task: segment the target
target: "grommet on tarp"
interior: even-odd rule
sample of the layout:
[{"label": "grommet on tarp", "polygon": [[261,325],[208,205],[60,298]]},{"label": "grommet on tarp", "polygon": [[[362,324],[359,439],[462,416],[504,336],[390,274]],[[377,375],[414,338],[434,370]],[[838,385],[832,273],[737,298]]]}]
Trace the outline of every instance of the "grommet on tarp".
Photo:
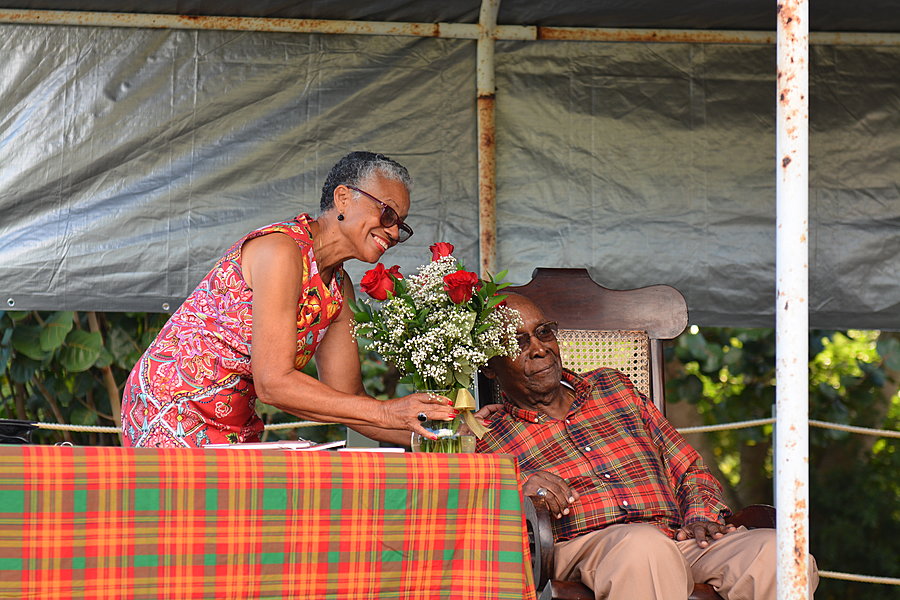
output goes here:
[{"label": "grommet on tarp", "polygon": [[6,302],[8,307],[12,308],[13,307],[15,306],[15,299],[11,297],[9,298],[8,298]]},{"label": "grommet on tarp", "polygon": [[31,444],[31,432],[38,427],[36,423],[24,420],[4,419],[0,419],[0,444]]}]

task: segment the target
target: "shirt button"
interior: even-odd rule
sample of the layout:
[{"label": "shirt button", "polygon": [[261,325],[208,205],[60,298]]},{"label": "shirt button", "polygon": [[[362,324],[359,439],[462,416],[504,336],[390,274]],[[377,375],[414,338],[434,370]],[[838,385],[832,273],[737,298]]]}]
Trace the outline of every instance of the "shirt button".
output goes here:
[{"label": "shirt button", "polygon": [[608,479],[612,477],[611,476],[609,473],[604,473],[604,477]]},{"label": "shirt button", "polygon": [[565,423],[568,424],[572,423],[571,422],[569,419],[565,419]]},{"label": "shirt button", "polygon": [[584,451],[586,452],[590,452],[591,450],[591,446],[585,446]]},{"label": "shirt button", "polygon": [[629,504],[627,500],[623,500],[622,503],[623,506],[628,506]]}]

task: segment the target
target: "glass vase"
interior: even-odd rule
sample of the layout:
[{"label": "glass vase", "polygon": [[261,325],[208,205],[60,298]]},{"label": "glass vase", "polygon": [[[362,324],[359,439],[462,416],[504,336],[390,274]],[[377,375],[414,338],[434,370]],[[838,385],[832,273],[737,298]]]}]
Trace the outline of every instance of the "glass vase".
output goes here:
[{"label": "glass vase", "polygon": [[[411,448],[413,452],[451,453],[475,453],[475,437],[472,433],[464,434],[458,433],[464,422],[462,414],[450,421],[428,420],[422,424],[424,428],[437,435],[437,440],[432,440],[413,431],[411,441]],[[455,396],[457,390],[416,390],[425,393],[433,393],[449,397],[451,401]]]}]

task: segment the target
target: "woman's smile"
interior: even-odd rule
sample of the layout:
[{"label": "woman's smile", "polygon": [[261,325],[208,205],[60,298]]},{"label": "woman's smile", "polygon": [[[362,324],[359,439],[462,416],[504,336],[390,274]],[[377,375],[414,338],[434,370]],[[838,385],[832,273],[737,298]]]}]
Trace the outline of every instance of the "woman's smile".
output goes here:
[{"label": "woman's smile", "polygon": [[372,236],[375,240],[378,245],[382,248],[382,252],[387,250],[392,246],[389,242],[383,238],[373,233]]}]

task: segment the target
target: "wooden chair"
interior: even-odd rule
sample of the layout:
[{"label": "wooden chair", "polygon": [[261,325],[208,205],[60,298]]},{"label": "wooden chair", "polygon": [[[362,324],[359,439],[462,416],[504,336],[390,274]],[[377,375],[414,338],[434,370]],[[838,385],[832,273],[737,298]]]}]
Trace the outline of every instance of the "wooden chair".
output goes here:
[{"label": "wooden chair", "polygon": [[[631,290],[610,290],[594,282],[586,269],[536,268],[528,285],[510,287],[505,290],[526,296],[540,307],[548,319],[559,322],[559,345],[564,366],[576,372],[585,372],[603,366],[615,368],[628,375],[635,385],[665,413],[663,341],[676,338],[687,326],[687,306],[683,295],[671,286],[657,285]],[[582,583],[553,580],[553,538],[550,514],[541,500],[532,499],[525,506],[535,582],[542,600],[593,600],[594,594]],[[754,504],[729,519],[736,525],[774,527],[774,508]],[[722,600],[712,587],[706,584],[697,584],[689,600]]]}]

